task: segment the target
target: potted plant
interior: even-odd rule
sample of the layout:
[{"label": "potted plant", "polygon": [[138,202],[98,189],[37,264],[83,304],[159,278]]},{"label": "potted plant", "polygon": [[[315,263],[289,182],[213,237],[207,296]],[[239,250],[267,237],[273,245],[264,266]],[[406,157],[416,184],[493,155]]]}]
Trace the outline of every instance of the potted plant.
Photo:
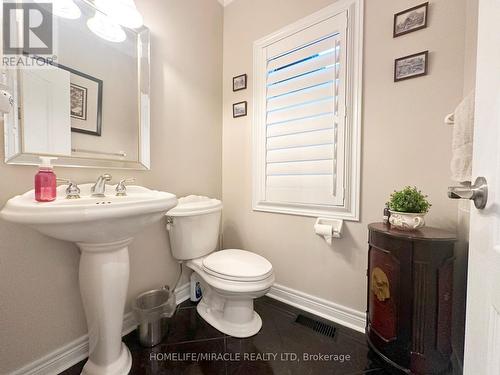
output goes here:
[{"label": "potted plant", "polygon": [[388,203],[391,214],[389,220],[390,224],[399,229],[406,230],[415,230],[424,226],[425,222],[424,217],[430,208],[432,206],[427,199],[427,195],[425,195],[415,187],[406,186],[402,191],[396,191],[391,195]]}]

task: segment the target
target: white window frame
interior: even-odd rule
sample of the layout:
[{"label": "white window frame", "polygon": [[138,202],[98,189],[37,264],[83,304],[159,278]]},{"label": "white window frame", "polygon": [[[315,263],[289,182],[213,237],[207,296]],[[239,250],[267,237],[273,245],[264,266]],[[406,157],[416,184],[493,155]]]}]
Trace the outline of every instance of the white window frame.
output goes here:
[{"label": "white window frame", "polygon": [[[254,42],[253,61],[254,76],[253,129],[253,210],[294,215],[334,218],[355,221],[359,221],[360,203],[361,138],[362,86],[363,22],[363,0],[341,0],[272,34]],[[344,195],[343,204],[338,206],[289,203],[266,201],[266,85],[267,71],[266,48],[280,40],[344,12],[347,12],[346,48],[347,54],[346,77],[346,117],[344,139],[344,159],[343,177],[344,185]]]}]

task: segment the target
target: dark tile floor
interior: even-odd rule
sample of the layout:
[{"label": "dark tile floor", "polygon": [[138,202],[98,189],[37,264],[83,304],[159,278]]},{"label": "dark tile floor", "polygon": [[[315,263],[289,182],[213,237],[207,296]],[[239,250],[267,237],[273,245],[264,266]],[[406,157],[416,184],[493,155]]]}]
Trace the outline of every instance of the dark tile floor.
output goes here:
[{"label": "dark tile floor", "polygon": [[[168,336],[162,343],[151,349],[140,347],[135,331],[125,337],[124,341],[132,353],[133,363],[130,374],[136,375],[177,374],[204,374],[227,375],[237,374],[264,375],[268,374],[333,375],[353,375],[357,374],[386,375],[381,362],[368,348],[363,334],[338,325],[333,338],[322,335],[295,322],[298,313],[308,316],[313,316],[300,310],[267,297],[263,297],[255,301],[255,308],[262,318],[264,326],[257,335],[244,339],[238,339],[222,334],[207,323],[197,314],[194,304],[188,301],[181,304],[172,319]],[[84,361],[61,373],[65,375],[73,375],[80,374]],[[305,358],[306,355],[321,355],[338,355],[332,359]],[[193,358],[201,354],[209,358]]]}]

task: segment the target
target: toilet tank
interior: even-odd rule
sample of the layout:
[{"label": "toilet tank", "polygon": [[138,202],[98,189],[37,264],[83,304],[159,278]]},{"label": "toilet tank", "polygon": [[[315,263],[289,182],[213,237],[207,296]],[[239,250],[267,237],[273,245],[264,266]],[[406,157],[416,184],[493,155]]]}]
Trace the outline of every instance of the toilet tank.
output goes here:
[{"label": "toilet tank", "polygon": [[180,198],[176,207],[166,213],[168,220],[167,229],[169,234],[172,256],[178,260],[188,260],[198,258],[206,255],[216,250],[219,238],[220,223],[222,208],[222,202],[216,199],[200,196],[192,196]]}]

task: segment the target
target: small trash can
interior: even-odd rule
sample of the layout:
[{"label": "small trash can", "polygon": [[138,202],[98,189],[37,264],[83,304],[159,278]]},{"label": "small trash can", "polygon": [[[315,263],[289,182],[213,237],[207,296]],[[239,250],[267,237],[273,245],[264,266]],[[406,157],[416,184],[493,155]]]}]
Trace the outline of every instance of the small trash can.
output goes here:
[{"label": "small trash can", "polygon": [[139,338],[141,345],[148,347],[152,347],[160,343],[164,338],[168,330],[168,319],[173,316],[176,308],[176,304],[175,295],[167,288],[148,291],[139,295],[136,299],[133,308],[135,316],[139,324]]}]

